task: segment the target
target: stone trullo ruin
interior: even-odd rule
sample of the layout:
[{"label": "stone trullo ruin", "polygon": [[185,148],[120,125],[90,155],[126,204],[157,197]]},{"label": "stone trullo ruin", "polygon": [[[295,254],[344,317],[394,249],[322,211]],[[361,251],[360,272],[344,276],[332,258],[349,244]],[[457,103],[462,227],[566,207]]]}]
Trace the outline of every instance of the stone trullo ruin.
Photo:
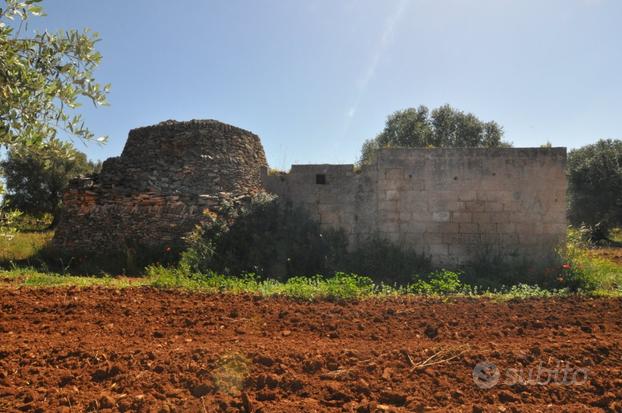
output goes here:
[{"label": "stone trullo ruin", "polygon": [[366,237],[374,234],[429,255],[437,265],[460,265],[488,250],[536,261],[545,260],[566,237],[566,148],[382,149],[373,164],[358,169],[351,165],[293,165],[288,173],[269,174],[263,148],[258,136],[248,131],[213,120],[195,120],[187,122],[166,121],[156,125],[132,130],[121,156],[106,160],[99,175],[73,181],[64,198],[64,214],[54,239],[54,245],[75,253],[110,251],[141,245],[180,245],[185,235],[204,218],[204,211],[216,209],[222,202],[250,196],[261,191],[268,191],[303,207],[324,226],[343,228],[353,245]]}]

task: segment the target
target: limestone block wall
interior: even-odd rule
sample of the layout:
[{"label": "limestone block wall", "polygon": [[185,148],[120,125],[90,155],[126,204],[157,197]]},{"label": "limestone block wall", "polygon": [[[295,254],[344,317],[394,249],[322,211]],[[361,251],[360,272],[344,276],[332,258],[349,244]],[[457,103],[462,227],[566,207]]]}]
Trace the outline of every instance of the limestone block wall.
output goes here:
[{"label": "limestone block wall", "polygon": [[565,238],[566,222],[566,148],[424,149],[383,149],[373,163],[358,170],[352,165],[294,165],[289,173],[267,174],[267,165],[260,139],[251,132],[213,120],[185,122],[166,121],[156,125],[132,130],[121,156],[108,159],[99,175],[73,181],[64,196],[64,211],[52,244],[68,253],[121,251],[138,246],[182,246],[184,236],[204,218],[205,209],[215,210],[224,202],[240,202],[257,192],[266,190],[302,206],[325,227],[343,228],[354,247],[363,240],[376,235],[430,256],[436,265],[451,266],[464,264],[483,255],[495,254],[544,262]]},{"label": "limestone block wall", "polygon": [[64,195],[64,210],[52,244],[68,253],[90,253],[122,251],[140,246],[181,246],[185,235],[204,218],[204,209],[215,209],[224,201],[235,202],[262,189],[260,169],[267,165],[263,148],[257,136],[245,130],[213,120],[198,120],[186,122],[169,121],[131,131],[121,156],[105,160],[101,174],[73,181]]},{"label": "limestone block wall", "polygon": [[566,236],[566,201],[565,148],[475,148],[467,149],[382,149],[374,164],[365,166],[357,172],[352,165],[294,165],[289,173],[273,175],[264,174],[264,184],[267,190],[306,208],[323,225],[345,229],[353,245],[374,234],[429,255],[437,265],[454,266],[464,264],[481,256],[494,254],[537,262],[547,261]]}]

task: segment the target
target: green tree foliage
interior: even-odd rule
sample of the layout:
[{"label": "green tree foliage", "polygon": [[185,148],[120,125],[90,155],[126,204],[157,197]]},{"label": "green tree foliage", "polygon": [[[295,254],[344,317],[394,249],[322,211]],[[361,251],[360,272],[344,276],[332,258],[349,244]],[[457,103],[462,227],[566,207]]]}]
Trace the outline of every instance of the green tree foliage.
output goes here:
[{"label": "green tree foliage", "polygon": [[425,106],[397,111],[388,117],[383,131],[373,139],[367,141],[363,144],[360,162],[364,164],[372,162],[376,151],[381,148],[392,147],[497,147],[510,145],[502,140],[503,136],[503,128],[493,121],[485,123],[472,114],[460,111],[448,105],[444,105],[431,111]]},{"label": "green tree foliage", "polygon": [[[61,149],[58,153],[50,155],[56,158],[67,152],[53,143],[59,131],[85,141],[96,139],[94,135],[84,124],[80,115],[73,112],[84,100],[97,106],[105,105],[110,86],[96,83],[93,77],[93,72],[100,62],[102,56],[94,49],[99,36],[87,30],[80,32],[76,30],[60,31],[55,33],[43,32],[29,32],[28,25],[30,17],[44,15],[40,0],[0,0],[0,146],[21,152],[25,148],[36,148],[39,155],[44,147],[48,150]],[[7,208],[0,210],[0,221],[5,222],[11,221]],[[40,209],[49,209],[56,201],[47,197],[48,201]],[[106,137],[98,137],[96,142],[105,143]],[[4,193],[4,186],[0,183],[0,194]]]},{"label": "green tree foliage", "polygon": [[85,155],[74,148],[70,143],[53,140],[40,146],[27,148],[23,147],[14,147],[9,151],[6,159],[0,163],[6,182],[6,192],[3,202],[3,210],[19,210],[34,216],[40,216],[46,213],[50,213],[57,217],[61,206],[63,192],[72,178],[94,172],[100,166],[88,161]]},{"label": "green tree foliage", "polygon": [[[85,127],[80,115],[70,112],[80,106],[80,100],[84,99],[97,106],[106,104],[106,97],[110,85],[100,85],[94,81],[93,72],[101,60],[101,55],[94,49],[99,36],[87,29],[81,32],[72,30],[55,33],[28,33],[28,21],[30,17],[43,15],[42,7],[37,4],[42,0],[5,0],[0,3],[0,145],[7,146],[23,145],[28,146],[39,145],[56,138],[59,130],[83,140],[90,140],[96,137]],[[105,137],[96,139],[103,143]]]},{"label": "green tree foliage", "polygon": [[570,219],[574,225],[586,225],[590,230],[590,234],[593,241],[599,241],[607,238],[611,228],[622,225],[622,141],[606,139],[570,152],[568,159]]}]

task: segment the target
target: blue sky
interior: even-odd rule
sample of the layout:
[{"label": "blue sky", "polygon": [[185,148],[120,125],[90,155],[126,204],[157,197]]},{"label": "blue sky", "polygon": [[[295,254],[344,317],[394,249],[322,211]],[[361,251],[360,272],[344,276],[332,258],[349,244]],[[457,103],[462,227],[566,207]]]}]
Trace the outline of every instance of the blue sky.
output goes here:
[{"label": "blue sky", "polygon": [[96,74],[98,82],[112,82],[111,106],[94,110],[86,104],[81,110],[94,133],[110,136],[107,146],[77,146],[93,159],[103,159],[121,153],[129,129],[171,119],[214,118],[252,131],[261,136],[270,165],[286,169],[293,163],[351,163],[357,159],[362,142],[381,131],[388,113],[422,104],[432,108],[446,103],[486,120],[494,120],[504,126],[506,139],[518,146],[537,146],[549,140],[554,146],[578,147],[604,137],[622,139],[622,1],[614,0],[245,0],[207,1],[113,0],[99,1],[49,0],[43,3],[48,16],[32,21],[30,28],[90,28],[100,33],[103,61]]}]

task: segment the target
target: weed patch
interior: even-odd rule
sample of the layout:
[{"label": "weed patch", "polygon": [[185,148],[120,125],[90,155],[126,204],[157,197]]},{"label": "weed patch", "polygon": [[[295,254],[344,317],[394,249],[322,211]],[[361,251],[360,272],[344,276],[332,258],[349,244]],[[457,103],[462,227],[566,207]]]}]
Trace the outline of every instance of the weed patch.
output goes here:
[{"label": "weed patch", "polygon": [[46,232],[17,232],[11,235],[11,237],[0,237],[0,262],[8,263],[11,262],[27,260],[37,255],[53,237],[53,232],[50,231]]}]

